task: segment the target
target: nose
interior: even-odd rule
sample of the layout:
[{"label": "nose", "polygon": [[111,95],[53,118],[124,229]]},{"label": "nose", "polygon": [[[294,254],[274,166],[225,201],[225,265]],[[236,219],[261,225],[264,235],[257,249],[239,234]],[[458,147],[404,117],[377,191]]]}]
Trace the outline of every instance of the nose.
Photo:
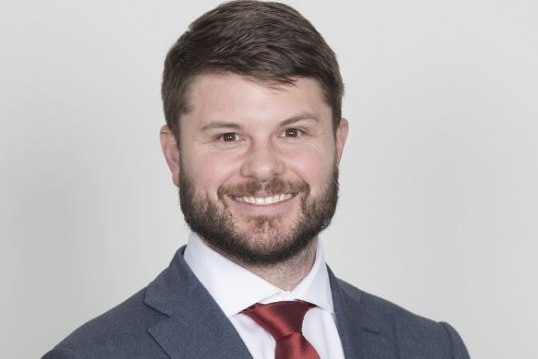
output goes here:
[{"label": "nose", "polygon": [[247,177],[254,179],[260,182],[267,182],[280,175],[284,172],[285,166],[284,162],[282,158],[271,143],[257,143],[250,146],[248,153],[245,154],[245,159],[241,167],[241,175]]}]

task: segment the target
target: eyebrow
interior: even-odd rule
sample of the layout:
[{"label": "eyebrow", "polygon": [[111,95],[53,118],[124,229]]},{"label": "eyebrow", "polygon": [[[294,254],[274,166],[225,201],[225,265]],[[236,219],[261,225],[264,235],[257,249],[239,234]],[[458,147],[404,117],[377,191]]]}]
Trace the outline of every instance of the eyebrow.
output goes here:
[{"label": "eyebrow", "polygon": [[305,112],[300,114],[299,114],[292,117],[281,122],[279,126],[286,126],[305,120],[312,120],[316,122],[320,122],[320,118],[316,115],[311,113]]},{"label": "eyebrow", "polygon": [[[312,120],[319,123],[319,117],[311,113],[304,112],[291,117],[279,123],[280,127],[288,126],[300,121],[307,120]],[[231,122],[227,122],[215,121],[216,122],[211,122],[205,125],[200,130],[205,131],[213,129],[223,129],[238,130],[242,128],[239,124]]]},{"label": "eyebrow", "polygon": [[241,126],[235,123],[227,122],[221,122],[217,121],[215,122],[211,122],[205,125],[200,130],[205,131],[213,129],[222,129],[224,128],[237,130],[241,128]]}]

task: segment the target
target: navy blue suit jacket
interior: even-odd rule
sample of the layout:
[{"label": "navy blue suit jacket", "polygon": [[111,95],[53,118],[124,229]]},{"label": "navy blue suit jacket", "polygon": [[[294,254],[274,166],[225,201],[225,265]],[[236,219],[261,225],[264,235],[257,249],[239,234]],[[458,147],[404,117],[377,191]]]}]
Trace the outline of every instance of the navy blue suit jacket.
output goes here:
[{"label": "navy blue suit jacket", "polygon": [[[116,307],[80,327],[41,359],[238,359],[252,357],[231,323],[189,268],[183,258],[183,250],[179,249],[169,267],[144,289]],[[456,331],[446,323],[439,323],[420,317],[384,300],[366,293],[338,279],[329,271],[337,325],[346,358],[369,359],[465,359],[469,358],[466,348]]]}]

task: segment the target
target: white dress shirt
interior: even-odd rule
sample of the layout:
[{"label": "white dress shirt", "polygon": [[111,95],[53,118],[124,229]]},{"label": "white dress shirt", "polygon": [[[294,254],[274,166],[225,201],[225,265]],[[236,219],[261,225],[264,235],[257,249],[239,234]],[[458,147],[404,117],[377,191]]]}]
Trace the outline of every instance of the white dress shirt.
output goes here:
[{"label": "white dress shirt", "polygon": [[271,335],[241,311],[256,303],[269,303],[278,301],[303,300],[317,305],[306,313],[303,323],[303,334],[317,351],[321,359],[344,359],[342,345],[337,331],[331,291],[327,268],[323,259],[323,252],[319,240],[318,243],[315,262],[311,270],[303,280],[291,291],[285,291],[275,286],[223,256],[206,245],[196,234],[192,233],[184,254],[184,258],[195,275],[208,291],[234,326],[254,359],[274,359],[275,347],[275,341]]}]

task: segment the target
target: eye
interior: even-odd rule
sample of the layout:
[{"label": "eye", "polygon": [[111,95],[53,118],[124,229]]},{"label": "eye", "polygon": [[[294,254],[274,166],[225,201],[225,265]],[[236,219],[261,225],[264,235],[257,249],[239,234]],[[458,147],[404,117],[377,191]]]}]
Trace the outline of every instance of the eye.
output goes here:
[{"label": "eye", "polygon": [[239,136],[235,133],[231,133],[231,132],[229,133],[225,133],[218,136],[218,139],[224,142],[233,142],[238,140],[239,138]]},{"label": "eye", "polygon": [[298,137],[302,135],[303,133],[302,131],[296,128],[289,128],[284,131],[284,136],[287,137]]}]

